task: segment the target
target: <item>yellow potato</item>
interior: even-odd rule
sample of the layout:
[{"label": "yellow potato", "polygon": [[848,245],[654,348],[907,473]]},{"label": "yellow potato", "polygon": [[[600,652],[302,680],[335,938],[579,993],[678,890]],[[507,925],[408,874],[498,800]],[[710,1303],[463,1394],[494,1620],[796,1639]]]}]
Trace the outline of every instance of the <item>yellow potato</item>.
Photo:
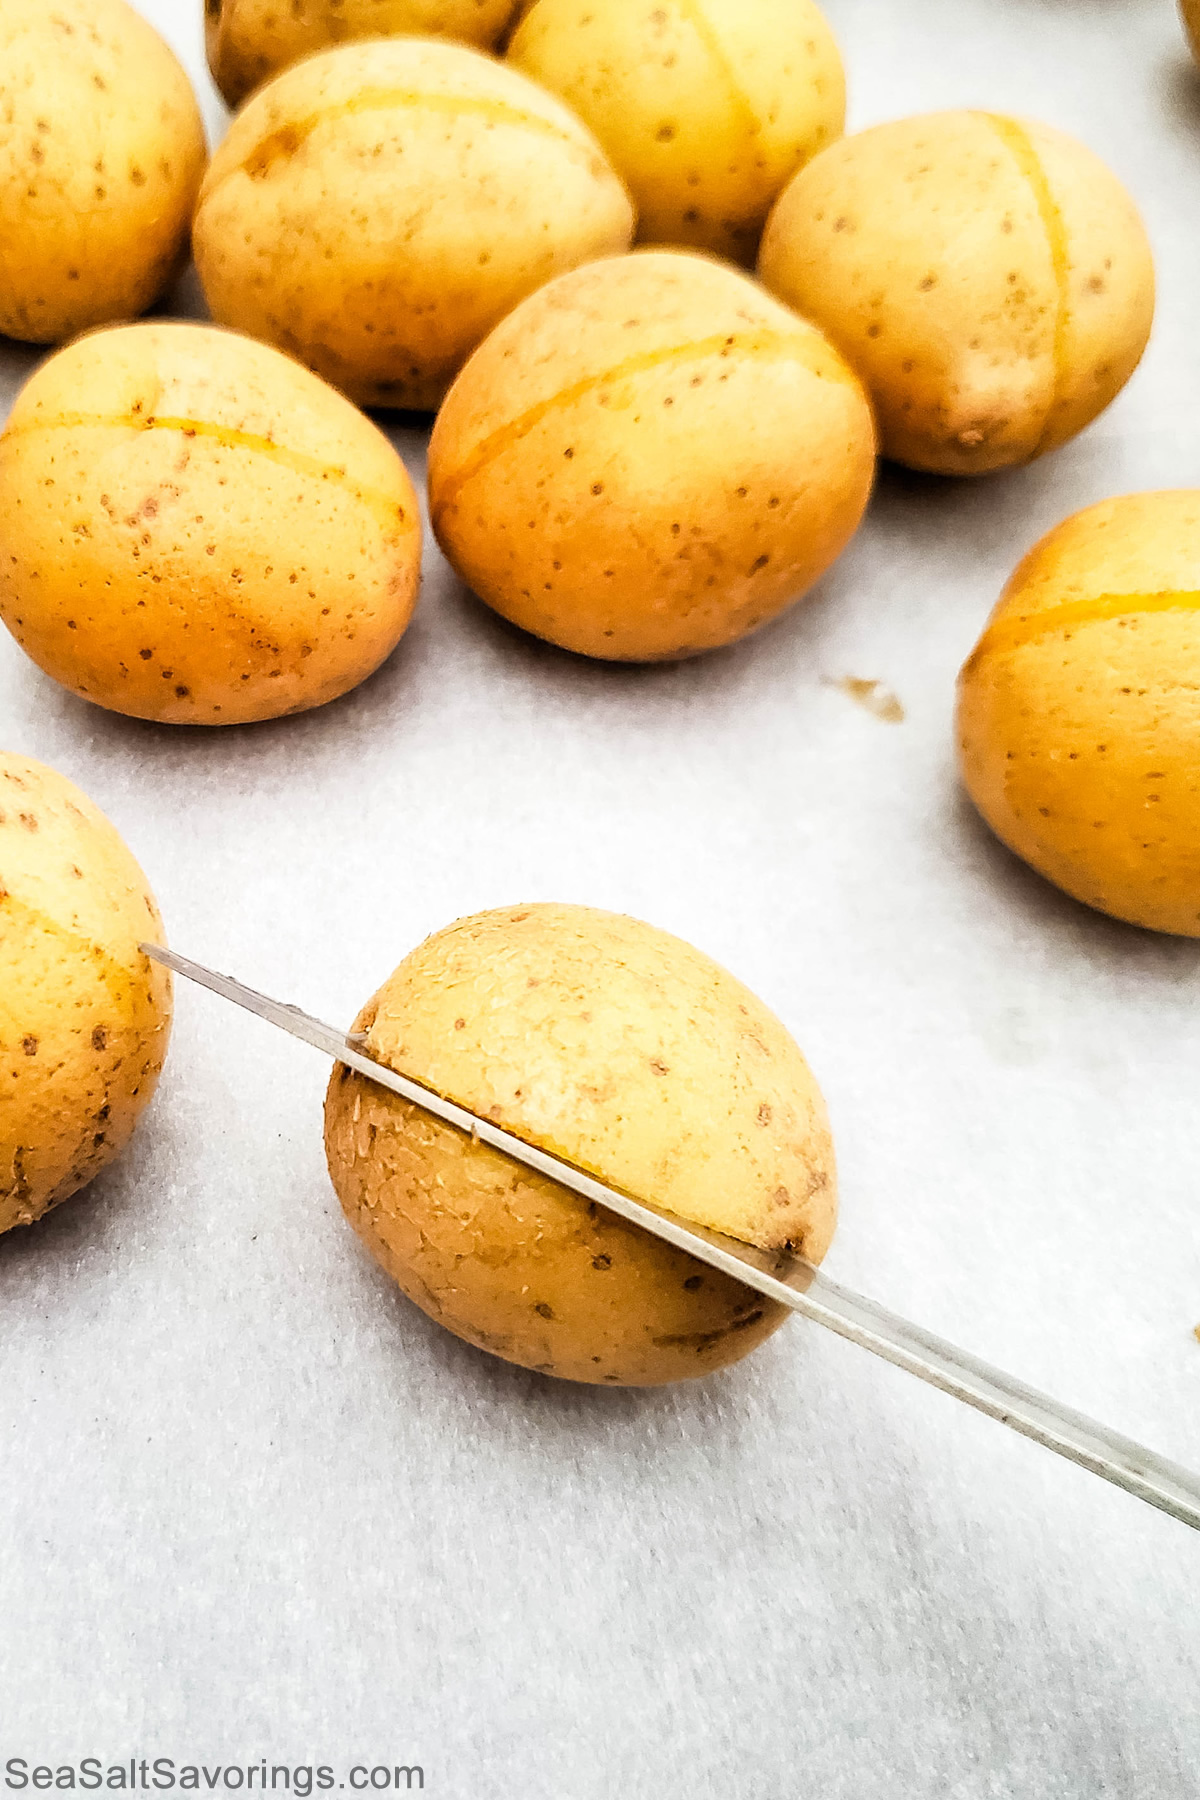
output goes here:
[{"label": "yellow potato", "polygon": [[161,37],[122,0],[2,0],[0,21],[0,334],[37,343],[56,342],[89,327],[142,313],[167,286],[185,250],[188,228],[206,157],[201,119],[187,76]]},{"label": "yellow potato", "polygon": [[554,275],[583,261],[629,246],[634,222],[629,197],[587,129],[561,102],[512,69],[459,45],[414,38],[345,45],[288,70],[256,95],[234,121],[204,183],[194,231],[197,264],[215,318],[287,349],[363,404],[422,409],[434,407],[471,349],[517,302]]},{"label": "yellow potato", "polygon": [[[727,971],[679,939],[629,918],[584,907],[542,904],[477,914],[439,932],[406,958],[359,1017],[370,1055],[537,1145],[689,1219],[769,1250],[790,1246],[819,1261],[832,1238],[836,1213],[834,1162],[824,1103],[803,1056],[781,1023]],[[705,1374],[743,1356],[785,1320],[787,1309],[726,1278],[342,1067],[334,1072],[326,1102],[326,1144],[331,1176],[349,1220],[380,1263],[421,1308],[456,1335],[517,1363],[577,1381],[645,1385]]]},{"label": "yellow potato", "polygon": [[589,123],[634,195],[642,241],[696,246],[751,264],[771,203],[795,171],[842,132],[846,89],[838,49],[822,12],[809,0],[536,0],[514,35],[507,57],[565,99]]},{"label": "yellow potato", "polygon": [[237,106],[254,88],[301,59],[337,43],[380,36],[425,35],[457,39],[488,51],[497,47],[516,13],[516,0],[290,0],[286,7],[277,0],[206,0],[206,33],[209,65],[216,83],[230,105]]},{"label": "yellow potato", "polygon": [[1200,490],[1174,490],[1111,499],[1077,513],[1044,537],[1017,568],[960,678],[958,722],[963,775],[972,799],[1001,839],[1042,874],[1081,901],[1134,924],[1185,936],[1200,934]]},{"label": "yellow potato", "polygon": [[36,372],[19,396],[0,442],[0,516],[6,521],[0,571],[0,618],[39,666],[77,695],[116,711],[168,723],[222,725],[271,718],[324,704],[356,686],[391,653],[411,617],[419,579],[421,518],[412,485],[392,445],[349,402],[295,362],[264,345],[204,325],[146,322],[89,336],[59,352]]},{"label": "yellow potato", "polygon": [[171,977],[137,949],[141,941],[163,942],[159,914],[142,872],[111,823],[74,785],[50,769],[17,754],[0,753],[0,1232],[32,1222],[89,1182],[121,1152],[154,1091],[167,1049],[171,1017]]},{"label": "yellow potato", "polygon": [[914,468],[956,475],[981,473],[1023,462],[1059,446],[1089,423],[1117,394],[1137,365],[1151,329],[1154,298],[1153,264],[1144,229],[1131,198],[1110,171],[1083,145],[1048,126],[991,113],[961,111],[900,120],[846,138],[821,153],[783,191],[764,233],[758,272],[767,286],[825,329],[865,380],[876,408],[884,455]]},{"label": "yellow potato", "polygon": [[1189,45],[1195,58],[1200,62],[1200,0],[1180,0],[1180,11]]},{"label": "yellow potato", "polygon": [[460,576],[493,608],[529,631],[575,651],[611,659],[640,660],[683,656],[731,642],[786,609],[823,573],[855,531],[867,502],[875,463],[870,409],[857,379],[824,337],[732,268],[696,255],[665,250],[606,260],[562,277],[520,306],[479,349],[449,394],[435,425],[429,453],[430,506],[438,539]]}]

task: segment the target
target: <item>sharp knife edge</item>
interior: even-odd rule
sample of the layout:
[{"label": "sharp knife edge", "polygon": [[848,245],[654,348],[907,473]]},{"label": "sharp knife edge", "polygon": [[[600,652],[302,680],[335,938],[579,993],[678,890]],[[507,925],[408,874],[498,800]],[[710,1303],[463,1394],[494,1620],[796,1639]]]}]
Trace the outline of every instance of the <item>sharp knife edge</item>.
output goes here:
[{"label": "sharp knife edge", "polygon": [[1200,1476],[838,1284],[799,1256],[765,1251],[697,1225],[617,1189],[559,1157],[533,1145],[369,1057],[348,1034],[154,943],[139,946],[151,959],[263,1019],[468,1134],[751,1287],[1189,1525],[1200,1530]]}]

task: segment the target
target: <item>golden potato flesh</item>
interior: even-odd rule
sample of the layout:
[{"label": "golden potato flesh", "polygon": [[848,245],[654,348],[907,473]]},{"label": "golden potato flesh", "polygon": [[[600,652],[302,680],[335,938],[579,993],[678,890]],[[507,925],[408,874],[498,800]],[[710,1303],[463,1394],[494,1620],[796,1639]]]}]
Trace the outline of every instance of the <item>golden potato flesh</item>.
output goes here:
[{"label": "golden potato flesh", "polygon": [[772,201],[796,170],[843,131],[846,90],[839,52],[823,15],[811,0],[634,0],[537,0],[513,36],[508,59],[566,99],[594,131],[633,194],[639,217],[639,236],[648,243],[691,245],[751,264]]},{"label": "golden potato flesh", "polygon": [[[823,1101],[804,1058],[780,1022],[728,972],[680,940],[632,919],[583,907],[542,904],[483,913],[438,932],[404,961],[360,1016],[369,1054],[533,1143],[691,1220],[767,1249],[793,1247],[816,1262],[833,1234],[836,1209],[833,1151]],[[331,1175],[348,1217],[380,1263],[422,1309],[460,1337],[517,1363],[581,1382],[651,1384],[700,1375],[740,1358],[785,1320],[787,1310],[470,1138],[343,1067],[331,1078],[326,1107],[326,1143]]]},{"label": "golden potato flesh", "polygon": [[0,617],[35,662],[72,692],[113,710],[166,723],[221,725],[270,718],[323,704],[356,686],[388,656],[408,624],[419,581],[420,519],[416,498],[400,458],[382,434],[343,397],[292,360],[263,345],[205,325],[145,323],[92,335],[62,350],[35,373],[18,398],[0,442],[0,515],[5,523],[0,575]]},{"label": "golden potato flesh", "polygon": [[390,35],[430,35],[460,40],[485,50],[496,48],[516,13],[515,0],[291,0],[284,6],[277,0],[206,0],[206,32],[209,66],[226,100],[235,107],[256,87],[301,59],[340,42]]},{"label": "golden potato flesh", "polygon": [[524,303],[485,341],[451,390],[434,426],[429,459],[431,509],[438,540],[461,577],[494,609],[531,632],[577,652],[618,660],[670,659],[729,643],[786,609],[824,572],[856,529],[868,500],[875,464],[871,411],[856,377],[823,336],[729,266],[692,254],[665,251],[608,259],[561,278]]},{"label": "golden potato flesh", "polygon": [[0,14],[0,333],[35,343],[53,343],[91,326],[139,315],[163,292],[182,255],[207,152],[198,107],[184,71],[160,36],[122,0],[3,0]]},{"label": "golden potato flesh", "polygon": [[823,328],[864,378],[876,408],[884,455],[914,468],[956,475],[981,473],[1028,460],[1062,444],[1092,420],[1116,395],[1139,362],[1153,321],[1154,279],[1150,249],[1134,202],[1112,173],[1083,144],[1047,126],[992,113],[963,111],[900,120],[843,139],[813,159],[785,189],[769,218],[758,268],[766,286]]},{"label": "golden potato flesh", "polygon": [[962,773],[970,796],[999,837],[1043,875],[1081,901],[1131,923],[1184,936],[1200,937],[1200,498],[1199,490],[1174,490],[1110,499],[1072,516],[1041,540],[1017,568],[959,680],[958,727]]},{"label": "golden potato flesh", "polygon": [[519,300],[553,276],[586,260],[628,247],[634,227],[630,198],[585,126],[557,99],[517,72],[462,46],[414,38],[341,46],[287,71],[255,95],[235,120],[205,180],[193,234],[198,266],[214,318],[290,351],[364,405],[433,408],[472,348]]},{"label": "golden potato flesh", "polygon": [[171,1017],[171,977],[138,949],[140,941],[163,942],[160,917],[141,871],[111,823],[76,787],[52,770],[17,754],[0,753],[0,1232],[32,1222],[90,1181],[121,1152],[155,1089],[167,1048]]}]

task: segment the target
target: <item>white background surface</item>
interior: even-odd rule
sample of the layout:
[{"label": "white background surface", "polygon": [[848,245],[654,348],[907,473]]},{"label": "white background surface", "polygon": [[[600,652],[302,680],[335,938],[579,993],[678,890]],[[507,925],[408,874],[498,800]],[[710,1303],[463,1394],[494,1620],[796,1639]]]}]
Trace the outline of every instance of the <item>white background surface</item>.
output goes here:
[{"label": "white background surface", "polygon": [[[814,1328],[796,1322],[738,1370],[668,1392],[575,1390],[492,1361],[445,1335],[399,1296],[344,1225],[323,1167],[320,1057],[181,985],[174,1045],[158,1100],[122,1164],[39,1227],[0,1240],[0,1757],[327,1762],[422,1762],[429,1793],[461,1800],[808,1800],[1142,1799],[1200,1792],[1200,1538]],[[345,701],[297,720],[211,733],[150,727],[77,702],[0,641],[0,741],[67,772],[111,814],[146,867],[177,947],[343,1022],[416,940],[459,914],[516,900],[567,899],[632,911],[689,938],[728,964],[778,1010],[809,1053],[831,1106],[843,1171],[843,1216],[829,1271],[1182,1459],[1200,1465],[1199,944],[1155,938],[1084,912],[1012,861],[975,820],[955,789],[951,731],[953,677],[1018,554],[1069,510],[1116,491],[1200,482],[1200,96],[1169,0],[827,0],[848,61],[852,126],[947,104],[1023,111],[1078,133],[1123,176],[1143,208],[1159,262],[1160,315],[1145,364],[1107,417],[1047,463],[968,486],[884,471],[865,530],[809,603],[739,648],[673,669],[593,666],[521,637],[468,597],[431,548],[418,620],[387,668]],[[215,132],[225,117],[202,71],[199,0],[141,0],[190,63]],[[904,723],[881,722],[832,684],[846,675],[882,679],[904,702]],[[10,396],[37,357],[0,346],[1,391]],[[419,474],[421,436],[398,438]]]}]

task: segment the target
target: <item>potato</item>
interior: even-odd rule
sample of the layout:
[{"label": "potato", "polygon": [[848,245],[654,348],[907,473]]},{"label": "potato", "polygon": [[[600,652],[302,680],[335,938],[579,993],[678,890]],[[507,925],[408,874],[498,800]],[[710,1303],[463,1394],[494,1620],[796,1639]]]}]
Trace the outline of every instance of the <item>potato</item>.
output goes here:
[{"label": "potato", "polygon": [[[581,906],[541,904],[478,914],[437,933],[405,959],[358,1018],[371,1056],[632,1194],[768,1250],[793,1247],[817,1262],[829,1246],[836,1214],[834,1161],[824,1104],[804,1058],[780,1022],[728,972],[684,942],[637,920]],[[343,1066],[334,1072],[326,1102],[326,1145],[331,1176],[348,1218],[379,1262],[422,1309],[461,1338],[520,1364],[576,1381],[644,1385],[704,1374],[740,1358],[784,1322],[788,1310],[481,1144]]]},{"label": "potato", "polygon": [[201,195],[194,234],[197,263],[214,317],[290,351],[363,404],[427,410],[436,405],[469,352],[516,303],[552,276],[592,257],[628,247],[633,231],[632,203],[589,132],[562,103],[515,71],[461,46],[412,38],[349,45],[319,55],[279,76],[245,106],[213,161]]},{"label": "potato", "polygon": [[288,358],[265,346],[201,324],[145,323],[94,334],[61,351],[37,371],[20,394],[0,442],[0,516],[5,519],[4,555],[0,562],[0,618],[39,666],[74,693],[113,710],[166,723],[224,725],[271,718],[320,705],[354,688],[390,654],[410,619],[419,580],[420,520],[416,497],[399,457],[381,433],[340,395]]},{"label": "potato", "polygon": [[977,474],[1029,460],[1064,443],[1093,419],[1120,390],[1140,360],[1153,321],[1154,281],[1150,249],[1134,203],[1115,177],[1086,147],[1048,126],[990,113],[960,111],[899,120],[845,139],[821,153],[784,189],[764,233],[758,272],[767,286],[825,329],[866,381],[878,414],[884,455],[914,468],[956,475]]},{"label": "potato", "polygon": [[0,334],[36,343],[53,343],[98,324],[138,315],[161,294],[181,260],[207,152],[199,112],[185,73],[161,37],[123,0],[3,0],[0,12]]},{"label": "potato", "polygon": [[529,631],[574,651],[614,660],[671,659],[732,642],[785,609],[827,569],[859,524],[874,475],[874,436],[869,406],[855,376],[822,335],[729,267],[692,254],[665,250],[606,260],[559,278],[508,317],[476,353],[450,392],[435,424],[429,455],[430,508],[439,542],[458,573],[494,609]]},{"label": "potato", "polygon": [[214,79],[230,106],[237,106],[255,87],[307,56],[340,42],[390,35],[430,35],[460,40],[486,50],[497,47],[516,13],[516,0],[293,0],[285,7],[277,0],[206,0],[206,29],[208,60]]},{"label": "potato", "polygon": [[669,0],[537,0],[513,36],[508,59],[565,99],[595,131],[635,198],[643,241],[703,248],[751,264],[772,202],[795,171],[843,131],[846,89],[838,49],[822,13],[811,0]]},{"label": "potato", "polygon": [[122,1151],[155,1089],[167,1048],[171,1018],[171,977],[138,949],[142,941],[163,942],[159,914],[142,872],[112,824],[74,785],[51,769],[17,754],[0,753],[0,1231],[31,1223],[88,1183]]},{"label": "potato", "polygon": [[1077,513],[1044,537],[1017,568],[960,678],[958,720],[962,772],[971,798],[1000,838],[1043,875],[1086,904],[1133,923],[1186,937],[1200,934],[1200,490],[1174,490],[1111,499]]},{"label": "potato", "polygon": [[1194,57],[1200,63],[1200,0],[1180,0],[1180,11],[1189,45]]}]

